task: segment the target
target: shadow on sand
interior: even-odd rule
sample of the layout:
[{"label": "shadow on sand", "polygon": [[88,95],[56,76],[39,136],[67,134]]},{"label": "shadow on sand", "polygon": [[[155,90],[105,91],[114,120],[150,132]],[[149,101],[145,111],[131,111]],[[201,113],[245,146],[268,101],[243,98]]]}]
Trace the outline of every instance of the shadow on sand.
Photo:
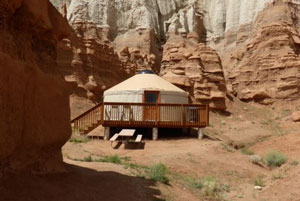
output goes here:
[{"label": "shadow on sand", "polygon": [[7,201],[149,201],[163,201],[157,198],[160,194],[159,190],[155,188],[155,182],[150,180],[124,175],[114,172],[99,172],[94,170],[72,165],[66,165],[69,173],[56,174],[41,176],[13,176],[2,181],[0,181],[0,200]]}]

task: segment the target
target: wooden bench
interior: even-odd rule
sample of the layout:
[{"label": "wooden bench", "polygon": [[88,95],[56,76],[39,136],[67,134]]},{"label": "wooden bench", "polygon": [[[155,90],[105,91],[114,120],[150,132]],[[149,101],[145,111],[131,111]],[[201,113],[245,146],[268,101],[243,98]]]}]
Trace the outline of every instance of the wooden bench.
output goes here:
[{"label": "wooden bench", "polygon": [[112,142],[116,141],[117,137],[118,139],[119,134],[115,134],[114,136],[110,138],[111,143]]},{"label": "wooden bench", "polygon": [[111,146],[112,147],[113,147],[113,143],[116,141],[119,136],[119,134],[114,134],[114,136],[110,138]]},{"label": "wooden bench", "polygon": [[142,138],[142,135],[137,135],[137,137],[135,141],[136,142],[141,142]]}]

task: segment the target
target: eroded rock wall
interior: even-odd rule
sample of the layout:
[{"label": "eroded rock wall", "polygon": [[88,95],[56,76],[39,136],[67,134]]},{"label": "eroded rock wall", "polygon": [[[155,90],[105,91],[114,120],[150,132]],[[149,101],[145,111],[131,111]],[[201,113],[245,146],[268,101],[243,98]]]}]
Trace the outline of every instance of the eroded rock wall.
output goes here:
[{"label": "eroded rock wall", "polygon": [[216,51],[202,43],[198,43],[199,39],[197,33],[191,33],[187,36],[178,35],[174,34],[170,36],[164,48],[161,71],[160,75],[167,80],[185,90],[188,91],[194,103],[209,104],[212,109],[219,109],[223,110],[226,109],[225,99],[226,95],[226,87],[222,64],[220,59]]},{"label": "eroded rock wall", "polygon": [[252,37],[232,53],[231,59],[228,65],[232,65],[232,69],[228,71],[229,76],[229,80],[232,85],[232,91],[239,99],[247,101],[252,100],[264,104],[269,104],[281,100],[297,100],[300,96],[300,33],[300,5],[280,1],[276,1],[264,9],[258,16],[255,22]]},{"label": "eroded rock wall", "polygon": [[118,56],[110,42],[106,38],[104,30],[99,30],[95,24],[91,22],[77,21],[72,24],[73,31],[70,36],[59,43],[58,50],[58,56],[57,61],[60,67],[60,71],[68,82],[72,88],[71,93],[71,104],[72,112],[71,114],[72,118],[80,114],[88,109],[96,103],[102,101],[102,97],[103,91],[111,87],[128,77],[128,75],[125,70],[124,64],[122,64]]},{"label": "eroded rock wall", "polygon": [[[296,71],[297,62],[297,36],[299,29],[296,24],[298,17],[291,9],[279,14],[275,4],[280,3],[296,7],[300,4],[295,0],[176,0],[135,0],[131,1],[121,0],[94,0],[90,1],[84,0],[51,0],[59,8],[62,2],[66,4],[67,18],[71,24],[80,21],[92,23],[103,33],[105,40],[109,41],[120,58],[125,74],[129,76],[143,69],[151,69],[162,75],[166,74],[169,69],[177,68],[178,62],[166,64],[164,57],[172,54],[169,49],[173,36],[180,36],[179,41],[186,41],[186,36],[193,34],[198,35],[198,41],[215,50],[221,59],[221,63],[215,62],[214,68],[219,69],[222,65],[227,91],[243,100],[251,101],[253,100],[262,103],[271,103],[280,100],[288,100],[292,93],[292,100],[296,98],[296,89],[291,90],[289,86],[282,87],[282,78],[269,82],[283,89],[279,90],[272,88],[272,92],[265,93],[262,89],[267,86],[262,85],[263,81],[262,74],[272,77],[277,71],[258,70],[257,66],[263,65],[278,69],[276,64],[293,66],[294,70],[281,69],[278,74],[291,74],[287,71]],[[253,55],[266,54],[264,45],[257,45],[267,38],[278,42],[275,35],[271,33],[274,28],[269,28],[270,35],[259,35],[265,25],[274,23],[279,19],[278,23],[283,26],[282,20],[288,22],[288,29],[283,28],[280,32],[287,37],[282,49],[272,50],[272,59],[265,55],[263,59]],[[185,74],[177,77],[188,79],[192,82],[201,82],[202,77],[192,78],[185,78]],[[206,93],[204,89],[199,88],[199,93]],[[191,94],[195,95],[195,90],[190,87]],[[268,9],[273,15],[269,15],[264,9]],[[199,51],[205,55],[206,51]],[[287,40],[294,41],[288,44]],[[218,89],[224,88],[221,84]],[[195,100],[202,102],[197,97]],[[242,71],[254,71],[245,73]],[[213,80],[212,85],[217,84]],[[247,50],[247,46],[252,47]],[[256,81],[257,86],[253,86]]]},{"label": "eroded rock wall", "polygon": [[56,57],[56,46],[57,42],[69,34],[67,21],[63,19],[57,11],[48,0],[10,0],[0,2],[0,107],[0,177],[8,173],[22,171],[28,171],[45,172],[61,170],[62,166],[62,161],[61,146],[66,142],[70,135],[71,131],[70,124],[70,114],[68,94],[68,89],[55,61]]}]

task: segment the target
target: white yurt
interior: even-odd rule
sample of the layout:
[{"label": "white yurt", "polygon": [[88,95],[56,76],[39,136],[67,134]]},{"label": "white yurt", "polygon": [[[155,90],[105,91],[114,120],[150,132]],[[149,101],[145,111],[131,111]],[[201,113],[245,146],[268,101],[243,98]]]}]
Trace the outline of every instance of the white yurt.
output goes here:
[{"label": "white yurt", "polygon": [[[175,121],[181,119],[181,109],[177,106],[161,106],[159,111],[153,106],[143,106],[131,104],[132,105],[124,105],[124,103],[139,103],[154,104],[158,103],[163,104],[189,104],[189,97],[188,93],[148,70],[144,70],[138,74],[105,91],[104,94],[105,114],[105,120],[117,120],[126,121],[130,120],[139,121],[154,121],[158,113],[160,121]],[[120,103],[120,105],[117,104],[113,105],[106,105],[105,103]]]},{"label": "white yurt", "polygon": [[188,93],[167,81],[155,74],[151,71],[145,70],[134,76],[105,91],[104,94],[104,102],[111,102],[134,103],[158,103],[181,104],[188,104],[189,100]]}]

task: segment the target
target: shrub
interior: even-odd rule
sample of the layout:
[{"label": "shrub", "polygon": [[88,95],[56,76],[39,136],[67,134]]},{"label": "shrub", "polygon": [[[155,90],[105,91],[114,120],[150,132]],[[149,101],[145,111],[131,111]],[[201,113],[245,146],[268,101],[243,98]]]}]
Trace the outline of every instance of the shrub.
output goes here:
[{"label": "shrub", "polygon": [[254,185],[257,186],[265,187],[264,186],[264,182],[262,178],[262,176],[258,176],[254,181]]},{"label": "shrub", "polygon": [[108,163],[121,164],[121,160],[119,156],[117,155],[113,155],[111,156],[104,156],[103,158],[97,159],[97,162],[104,162]]},{"label": "shrub", "polygon": [[165,175],[168,173],[168,169],[167,168],[164,164],[160,163],[158,164],[156,164],[150,167],[150,175],[149,175],[151,180],[158,181],[162,183],[167,184],[169,181],[168,177]]},{"label": "shrub", "polygon": [[286,156],[282,153],[275,151],[270,151],[266,154],[265,159],[266,164],[271,168],[278,167],[279,167],[287,161]]},{"label": "shrub", "polygon": [[215,201],[224,200],[223,198],[225,192],[230,192],[230,186],[227,184],[221,184],[215,177],[211,176],[207,176],[199,179],[195,179],[191,177],[187,176],[182,176],[184,177],[180,177],[186,182],[184,183],[188,184],[190,188],[201,190],[202,195],[207,199],[204,200],[213,200]]},{"label": "shrub", "polygon": [[90,141],[91,140],[87,137],[83,135],[80,135],[73,133],[70,139],[69,138],[69,142],[76,143],[76,144],[81,143],[86,143]]},{"label": "shrub", "polygon": [[282,179],[283,177],[283,176],[281,172],[277,172],[277,173],[272,174],[272,178],[273,180]]},{"label": "shrub", "polygon": [[255,153],[253,151],[248,149],[249,148],[244,147],[243,149],[242,147],[241,153],[247,155],[252,155]]},{"label": "shrub", "polygon": [[217,196],[217,194],[220,188],[220,186],[216,179],[214,177],[208,176],[206,177],[205,177],[201,179],[202,187],[202,192],[204,196],[212,198]]},{"label": "shrub", "polygon": [[87,156],[89,157],[86,157],[82,160],[85,162],[92,162],[93,161],[91,156]]},{"label": "shrub", "polygon": [[221,194],[223,192],[229,192],[230,190],[230,186],[226,184],[220,184],[218,180],[214,177],[210,176],[208,176],[201,179],[199,184],[201,184],[202,192],[203,196],[207,197],[208,199],[219,200],[223,200]]},{"label": "shrub", "polygon": [[191,188],[196,189],[202,189],[203,185],[201,180],[199,179],[197,180],[191,177],[187,176],[186,176],[183,178],[184,180]]},{"label": "shrub", "polygon": [[300,163],[298,161],[294,160],[290,162],[290,165],[296,166]]},{"label": "shrub", "polygon": [[249,159],[250,159],[250,161],[254,164],[259,164],[262,160],[261,156],[257,155],[251,155]]},{"label": "shrub", "polygon": [[233,152],[233,150],[229,145],[222,143],[221,145],[223,150],[227,151],[228,152]]}]

